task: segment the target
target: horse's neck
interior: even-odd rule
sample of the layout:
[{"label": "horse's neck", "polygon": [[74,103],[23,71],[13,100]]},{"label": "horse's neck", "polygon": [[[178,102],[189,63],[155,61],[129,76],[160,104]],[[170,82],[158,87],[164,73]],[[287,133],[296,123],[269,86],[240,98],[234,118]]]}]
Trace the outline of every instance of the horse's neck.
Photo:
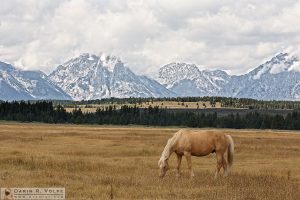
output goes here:
[{"label": "horse's neck", "polygon": [[162,153],[161,160],[166,160],[170,157],[174,150],[173,147],[175,146],[177,142],[180,138],[182,134],[182,131],[179,131],[175,133],[172,138],[169,139]]},{"label": "horse's neck", "polygon": [[162,156],[163,160],[167,160],[171,155],[173,153],[172,148],[172,144],[168,141],[167,145],[166,145],[162,154]]},{"label": "horse's neck", "polygon": [[170,150],[168,149],[169,150],[164,150],[162,157],[163,157],[163,161],[164,160],[170,159],[169,158],[171,154]]}]

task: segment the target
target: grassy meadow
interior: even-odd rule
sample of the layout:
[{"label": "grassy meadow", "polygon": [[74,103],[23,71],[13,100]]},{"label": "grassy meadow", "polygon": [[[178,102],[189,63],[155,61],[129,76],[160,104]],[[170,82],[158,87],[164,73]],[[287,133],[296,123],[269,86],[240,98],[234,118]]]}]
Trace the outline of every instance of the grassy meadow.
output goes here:
[{"label": "grassy meadow", "polygon": [[[121,106],[126,105],[132,107],[136,106],[140,108],[147,108],[150,106],[154,107],[157,106],[161,108],[172,109],[197,109],[212,108],[212,106],[209,101],[188,102],[165,101],[154,101],[152,102],[143,102],[139,104],[128,104],[130,103],[122,104],[96,104],[92,104],[88,105],[88,107],[85,105],[78,105],[77,107],[81,109],[83,113],[84,112],[96,112],[97,108],[101,108],[102,109],[106,108],[110,106],[115,106],[117,110],[121,108]],[[66,105],[65,107],[66,111],[71,112],[76,108],[70,107]],[[221,108],[221,103],[217,101],[214,107],[215,108]]]},{"label": "grassy meadow", "polygon": [[65,187],[67,198],[73,200],[96,199],[193,199],[300,199],[300,132],[278,131],[271,131],[216,129],[231,135],[235,142],[235,153],[234,162],[231,173],[227,179],[221,176],[214,181],[214,174],[216,163],[215,154],[200,158],[192,157],[195,174],[195,178],[189,178],[185,159],[183,157],[182,168],[182,175],[179,179],[175,177],[176,156],[172,155],[169,163],[171,168],[164,179],[159,179],[157,162],[167,140],[179,128],[169,128],[133,126],[124,127],[110,126],[49,125],[45,124],[0,122],[0,187]]}]

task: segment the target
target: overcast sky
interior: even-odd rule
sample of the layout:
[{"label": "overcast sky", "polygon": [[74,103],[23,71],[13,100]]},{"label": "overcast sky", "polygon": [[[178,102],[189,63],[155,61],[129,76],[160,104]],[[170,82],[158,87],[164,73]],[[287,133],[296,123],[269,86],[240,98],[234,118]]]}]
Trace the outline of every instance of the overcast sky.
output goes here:
[{"label": "overcast sky", "polygon": [[170,62],[182,62],[195,63],[203,69],[223,69],[232,74],[243,74],[280,51],[293,51],[299,47],[300,39],[300,1],[292,0],[238,0],[122,0],[0,0],[0,60],[11,63],[23,69],[39,69],[48,73],[60,64],[73,57],[86,52],[98,54],[102,52],[118,56],[134,71],[139,74],[153,75],[161,66]]}]

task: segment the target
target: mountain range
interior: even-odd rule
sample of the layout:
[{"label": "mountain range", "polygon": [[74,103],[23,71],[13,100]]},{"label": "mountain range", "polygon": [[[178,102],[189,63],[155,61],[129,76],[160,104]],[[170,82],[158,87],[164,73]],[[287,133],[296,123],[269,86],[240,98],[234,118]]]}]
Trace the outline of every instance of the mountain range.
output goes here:
[{"label": "mountain range", "polygon": [[0,62],[0,100],[6,100],[10,101],[15,100],[25,100],[46,99],[69,100],[72,98],[49,79],[47,75],[40,71],[26,71],[18,69],[11,65],[6,63]]},{"label": "mountain range", "polygon": [[80,56],[70,60],[62,65],[58,66],[56,70],[49,75],[49,79],[55,83],[60,87],[75,100],[90,99],[99,99],[103,98],[116,97],[120,98],[125,97],[151,97],[174,96],[175,94],[157,82],[145,76],[137,76],[128,68],[115,56],[109,56],[101,55],[100,57],[89,54],[83,54]]},{"label": "mountain range", "polygon": [[271,59],[243,75],[230,75],[221,70],[201,70],[196,64],[180,63],[172,63],[162,66],[159,70],[156,81],[146,76],[140,76],[131,71],[118,57],[103,54],[99,56],[85,53],[60,65],[51,73],[47,75],[40,71],[29,71],[21,70],[7,63],[0,62],[0,100],[33,100],[37,99],[84,100],[97,99],[115,97],[121,98],[130,97],[165,97],[188,96],[220,96],[246,98],[251,98],[265,100],[300,100],[300,82],[299,59],[286,53],[280,53],[276,55]]},{"label": "mountain range", "polygon": [[159,69],[159,82],[175,93],[180,96],[219,96],[245,98],[249,98],[265,100],[300,100],[300,79],[299,62],[298,58],[285,53],[279,53],[268,61],[249,72],[243,75],[235,76],[237,75],[229,76],[226,72],[219,70],[210,71],[204,70],[199,70],[199,67],[193,64],[179,63],[174,63],[168,64]]}]

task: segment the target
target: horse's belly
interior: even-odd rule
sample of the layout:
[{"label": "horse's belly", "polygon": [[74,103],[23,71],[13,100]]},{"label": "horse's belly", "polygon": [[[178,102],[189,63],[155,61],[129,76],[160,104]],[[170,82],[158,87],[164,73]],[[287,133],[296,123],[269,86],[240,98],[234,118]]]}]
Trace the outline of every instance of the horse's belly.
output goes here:
[{"label": "horse's belly", "polygon": [[192,152],[191,155],[194,156],[199,156],[197,157],[209,155],[211,152]]},{"label": "horse's belly", "polygon": [[195,147],[194,145],[194,148],[191,149],[191,154],[194,156],[204,156],[209,155],[209,154],[214,152],[214,148],[212,147],[206,147],[206,148],[202,146],[203,147],[199,146]]}]

